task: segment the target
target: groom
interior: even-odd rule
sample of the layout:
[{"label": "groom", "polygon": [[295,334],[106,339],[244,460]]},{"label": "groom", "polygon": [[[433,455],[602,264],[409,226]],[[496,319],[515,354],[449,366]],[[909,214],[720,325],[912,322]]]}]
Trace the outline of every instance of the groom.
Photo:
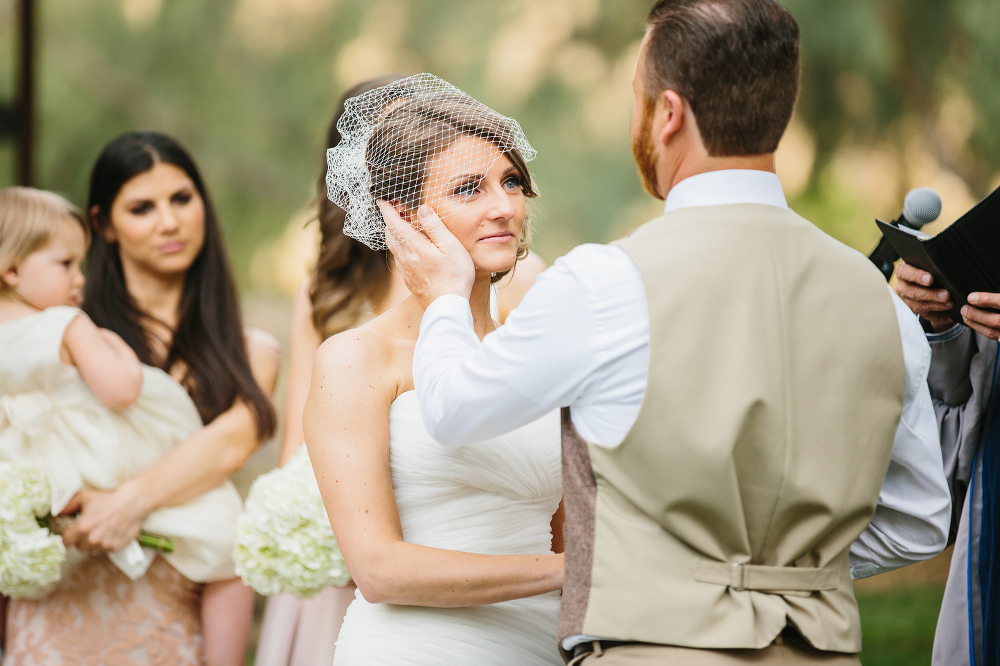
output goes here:
[{"label": "groom", "polygon": [[425,235],[416,233],[382,202],[390,244],[409,288],[426,308],[414,357],[414,380],[426,426],[446,446],[488,439],[562,406],[564,494],[566,510],[566,574],[559,634],[565,658],[588,664],[856,663],[862,636],[851,579],[931,556],[945,546],[950,510],[926,379],[929,350],[921,329],[866,258],[830,238],[788,209],[774,166],[774,152],[791,116],[798,89],[798,28],[790,13],[774,0],[660,0],[651,12],[633,83],[637,106],[631,126],[633,149],[646,190],[665,201],[665,214],[613,245],[578,247],[542,275],[504,327],[480,342],[474,332],[468,301],[474,271],[469,254],[426,207],[419,211]]}]

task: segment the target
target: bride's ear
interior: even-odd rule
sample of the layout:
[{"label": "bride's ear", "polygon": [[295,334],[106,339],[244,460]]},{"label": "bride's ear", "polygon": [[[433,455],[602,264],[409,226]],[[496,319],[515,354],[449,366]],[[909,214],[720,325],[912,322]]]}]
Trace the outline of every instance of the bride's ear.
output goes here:
[{"label": "bride's ear", "polygon": [[403,204],[404,203],[397,199],[389,203],[399,212],[401,218],[409,224],[413,226],[417,218],[416,213],[416,209],[412,209]]}]

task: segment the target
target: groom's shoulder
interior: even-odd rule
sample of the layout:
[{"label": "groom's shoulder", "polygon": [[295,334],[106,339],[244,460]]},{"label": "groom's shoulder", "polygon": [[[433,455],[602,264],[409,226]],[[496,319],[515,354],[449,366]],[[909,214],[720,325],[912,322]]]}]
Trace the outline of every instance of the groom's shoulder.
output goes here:
[{"label": "groom's shoulder", "polygon": [[602,291],[619,286],[623,280],[628,281],[638,279],[638,270],[630,256],[621,248],[614,244],[604,244],[588,243],[576,247],[555,261],[553,267],[545,272],[555,279],[561,275],[571,278],[587,291]]}]

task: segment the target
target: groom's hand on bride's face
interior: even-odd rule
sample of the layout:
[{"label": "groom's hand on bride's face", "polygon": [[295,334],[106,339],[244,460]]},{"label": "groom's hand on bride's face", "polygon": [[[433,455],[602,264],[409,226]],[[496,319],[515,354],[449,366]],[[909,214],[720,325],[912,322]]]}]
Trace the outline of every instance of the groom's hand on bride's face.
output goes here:
[{"label": "groom's hand on bride's face", "polygon": [[410,290],[424,309],[441,296],[451,294],[469,298],[475,277],[475,269],[469,253],[461,243],[446,227],[430,206],[421,206],[418,211],[419,231],[403,219],[391,204],[380,200],[378,204],[386,224],[386,242],[395,259],[396,267]]}]

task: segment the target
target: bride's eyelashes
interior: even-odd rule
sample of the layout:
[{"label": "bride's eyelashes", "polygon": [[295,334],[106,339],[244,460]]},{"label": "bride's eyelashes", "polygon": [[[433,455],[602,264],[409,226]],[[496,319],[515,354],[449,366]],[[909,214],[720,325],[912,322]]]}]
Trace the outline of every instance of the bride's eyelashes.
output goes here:
[{"label": "bride's eyelashes", "polygon": [[[478,192],[485,177],[476,175],[478,176],[467,176],[465,181],[456,187],[452,193],[452,196],[469,198]],[[502,180],[502,186],[505,191],[512,192],[521,190],[523,186],[523,180],[521,174],[516,172],[505,174]]]},{"label": "bride's eyelashes", "polygon": [[485,176],[481,175],[468,175],[461,177],[464,180],[454,188],[451,196],[468,198],[474,195],[478,190]]},{"label": "bride's eyelashes", "polygon": [[506,176],[503,182],[504,189],[512,192],[516,190],[522,190],[523,186],[523,178],[519,173],[515,173]]}]

